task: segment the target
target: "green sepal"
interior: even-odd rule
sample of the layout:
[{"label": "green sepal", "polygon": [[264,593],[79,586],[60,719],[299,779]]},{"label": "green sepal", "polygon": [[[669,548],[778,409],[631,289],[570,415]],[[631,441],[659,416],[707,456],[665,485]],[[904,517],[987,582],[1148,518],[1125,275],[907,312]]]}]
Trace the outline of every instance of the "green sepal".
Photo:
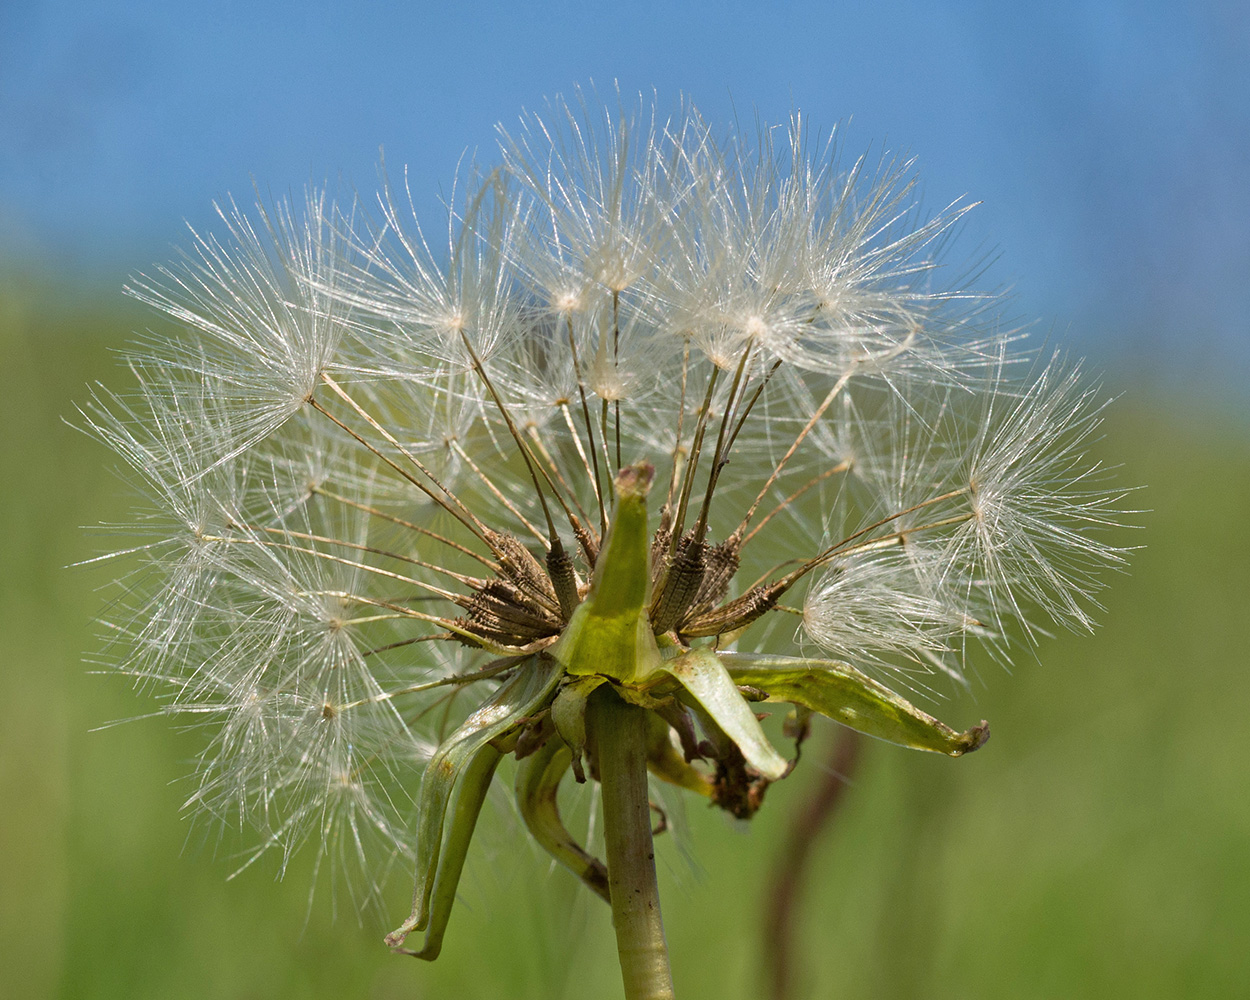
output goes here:
[{"label": "green sepal", "polygon": [[989,737],[989,727],[986,722],[960,733],[917,708],[898,694],[847,664],[836,661],[739,653],[720,653],[721,659],[735,684],[757,687],[767,692],[771,700],[789,702],[812,710],[867,735],[910,748],[958,756],[979,749]]},{"label": "green sepal", "polygon": [[583,849],[568,832],[560,816],[557,799],[558,787],[573,758],[569,747],[559,739],[550,739],[542,748],[519,762],[516,775],[516,799],[520,813],[532,837],[557,861],[580,878],[586,885],[606,902],[610,902],[606,865]]},{"label": "green sepal", "polygon": [[593,674],[568,679],[561,687],[551,706],[551,718],[557,733],[571,751],[571,763],[578,783],[586,781],[582,765],[587,740],[585,715],[587,699],[594,690],[608,680],[604,677]]},{"label": "green sepal", "polygon": [[600,674],[628,684],[651,673],[661,658],[646,611],[650,603],[650,547],[645,500],[655,470],[648,464],[622,468],[615,481],[616,501],[613,519],[596,560],[589,592],[572,616],[560,638],[549,650],[572,675]]},{"label": "green sepal", "polygon": [[475,753],[460,779],[456,793],[449,830],[442,850],[428,910],[428,919],[422,948],[417,952],[391,945],[396,951],[431,962],[439,956],[445,932],[454,903],[468,850],[478,818],[497,767],[503,755],[488,742]]},{"label": "green sepal", "polygon": [[776,751],[766,737],[754,713],[716,653],[703,647],[659,663],[659,670],[669,674],[682,685],[741,751],[746,762],[770,780],[778,780],[788,774],[789,762]]},{"label": "green sepal", "polygon": [[713,786],[709,776],[692,766],[674,746],[670,737],[671,727],[666,721],[653,712],[648,712],[647,765],[651,774],[666,782],[707,797],[712,797]]},{"label": "green sepal", "polygon": [[425,768],[418,803],[416,876],[412,911],[406,921],[386,938],[388,945],[396,948],[411,931],[424,929],[429,919],[429,902],[437,874],[445,818],[450,798],[458,778],[481,748],[526,721],[550,696],[561,675],[558,662],[543,654],[537,654],[518,664],[514,675],[489,699],[473,712],[457,730],[441,744]]}]

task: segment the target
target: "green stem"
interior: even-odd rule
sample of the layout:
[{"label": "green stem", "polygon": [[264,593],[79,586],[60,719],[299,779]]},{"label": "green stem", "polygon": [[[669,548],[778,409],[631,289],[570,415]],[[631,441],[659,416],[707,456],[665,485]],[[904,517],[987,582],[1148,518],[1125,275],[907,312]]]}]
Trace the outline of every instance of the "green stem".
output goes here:
[{"label": "green stem", "polygon": [[647,773],[647,711],[625,702],[606,683],[592,694],[587,705],[591,735],[595,741],[602,798],[610,897],[626,1000],[672,1000],[674,995],[668,955],[663,929],[652,839]]}]

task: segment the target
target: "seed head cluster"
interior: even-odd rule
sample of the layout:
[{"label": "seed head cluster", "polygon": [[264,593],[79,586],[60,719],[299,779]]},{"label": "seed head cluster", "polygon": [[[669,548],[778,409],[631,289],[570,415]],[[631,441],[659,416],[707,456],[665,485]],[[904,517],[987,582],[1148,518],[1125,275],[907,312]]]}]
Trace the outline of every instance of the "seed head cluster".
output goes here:
[{"label": "seed head cluster", "polygon": [[[299,204],[220,206],[221,232],[196,236],[182,259],[130,288],[180,328],[146,337],[127,355],[138,389],[97,395],[84,410],[88,429],[124,459],[145,493],[108,632],[110,658],[157,691],[167,712],[203,723],[207,739],[188,806],[260,832],[255,857],[313,841],[363,899],[422,852],[423,770],[452,733],[497,722],[500,692],[536,663],[563,664],[561,639],[587,598],[623,497],[650,495],[643,639],[666,660],[707,649],[753,699],[773,664],[832,663],[867,684],[938,692],[1054,624],[1087,629],[1100,572],[1123,558],[1102,532],[1119,521],[1119,497],[1087,452],[1104,404],[1075,368],[1029,352],[1019,332],[1001,326],[999,300],[945,259],[966,205],[922,215],[908,160],[841,157],[834,142],[813,142],[804,123],[723,134],[686,104],[674,112],[579,94],[500,132],[498,165],[466,171],[444,225],[422,229],[404,185],[386,186],[372,204],[312,191]],[[607,682],[654,708],[668,746],[651,770],[746,815],[774,775],[750,753],[733,761],[696,699],[608,672]],[[560,666],[506,738],[490,737],[517,757],[568,734]],[[794,686],[772,698],[805,702]]]}]

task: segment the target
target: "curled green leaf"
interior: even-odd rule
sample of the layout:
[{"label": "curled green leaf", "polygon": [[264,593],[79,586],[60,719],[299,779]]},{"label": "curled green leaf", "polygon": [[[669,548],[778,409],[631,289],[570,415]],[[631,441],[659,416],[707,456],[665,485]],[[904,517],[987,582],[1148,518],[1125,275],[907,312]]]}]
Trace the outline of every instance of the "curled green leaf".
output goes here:
[{"label": "curled green leaf", "polygon": [[443,846],[428,910],[428,918],[423,945],[419,951],[412,951],[394,946],[397,951],[431,962],[438,957],[477,820],[502,754],[488,742],[474,754],[459,782],[446,841]]},{"label": "curled green leaf", "polygon": [[429,905],[438,869],[446,812],[456,781],[481,748],[520,725],[549,698],[560,676],[559,665],[549,656],[538,654],[519,663],[512,677],[441,744],[426,766],[419,797],[416,873],[412,911],[402,925],[386,937],[387,945],[399,946],[410,932],[424,929],[429,919]]},{"label": "curled green leaf", "polygon": [[735,684],[760,688],[773,700],[789,702],[810,709],[867,735],[906,747],[957,756],[979,749],[989,739],[989,725],[985,722],[960,733],[919,709],[893,691],[847,664],[836,661],[738,653],[720,653],[720,658]]},{"label": "curled green leaf", "polygon": [[659,669],[669,674],[685,688],[738,747],[747,762],[769,780],[779,780],[789,771],[789,762],[776,751],[766,737],[753,710],[738,689],[734,680],[715,652],[701,648],[661,662]]},{"label": "curled green leaf", "polygon": [[647,750],[647,765],[650,773],[664,781],[706,797],[711,797],[713,792],[712,782],[706,774],[692,766],[674,746],[670,737],[671,728],[667,722],[654,713],[648,713]]},{"label": "curled green leaf", "polygon": [[521,815],[531,835],[555,860],[578,876],[586,885],[606,902],[610,902],[606,866],[583,849],[567,831],[560,816],[557,801],[558,787],[572,760],[572,754],[568,746],[558,739],[550,739],[541,749],[519,762],[516,778],[516,798]]}]

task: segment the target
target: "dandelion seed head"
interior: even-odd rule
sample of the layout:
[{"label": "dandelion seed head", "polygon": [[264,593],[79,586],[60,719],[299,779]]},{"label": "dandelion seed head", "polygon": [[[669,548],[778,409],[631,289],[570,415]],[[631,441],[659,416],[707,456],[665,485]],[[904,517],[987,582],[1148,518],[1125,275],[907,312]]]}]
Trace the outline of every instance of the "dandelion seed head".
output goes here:
[{"label": "dandelion seed head", "polygon": [[[504,696],[552,666],[586,608],[623,511],[649,506],[645,566],[628,579],[643,607],[628,640],[653,653],[791,656],[814,648],[855,669],[924,690],[937,673],[961,681],[984,656],[1002,659],[1053,625],[1089,628],[1104,569],[1125,557],[1105,533],[1126,520],[1122,497],[1091,452],[1104,404],[1096,388],[1061,358],[1034,360],[999,318],[1000,300],[946,265],[966,203],[925,215],[907,158],[842,159],[837,143],[814,141],[799,117],[785,127],[716,136],[688,102],[666,117],[653,102],[576,92],[500,132],[500,165],[465,167],[438,228],[422,228],[406,183],[387,182],[372,209],[310,191],[301,204],[222,209],[222,234],[194,236],[184,261],[133,287],[180,329],[146,336],[132,354],[133,393],[98,392],[84,410],[85,428],[121,457],[144,497],[109,630],[109,658],[208,733],[187,808],[260,832],[244,867],[272,850],[284,860],[306,843],[343,872],[356,900],[375,899],[391,869],[412,856],[423,788],[461,765],[440,753],[462,735],[508,722],[517,707]],[[524,726],[546,717],[571,673],[542,691]],[[555,739],[541,724],[489,744]],[[668,742],[681,749],[680,707],[674,702]]]}]

